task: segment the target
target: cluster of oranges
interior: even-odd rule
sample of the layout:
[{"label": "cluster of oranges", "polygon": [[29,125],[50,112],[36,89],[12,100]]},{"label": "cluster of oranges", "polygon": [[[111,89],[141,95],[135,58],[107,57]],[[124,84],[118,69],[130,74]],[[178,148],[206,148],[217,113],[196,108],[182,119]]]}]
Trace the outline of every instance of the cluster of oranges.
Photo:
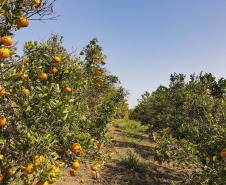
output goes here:
[{"label": "cluster of oranges", "polygon": [[[91,65],[90,68],[94,68],[96,71],[96,75],[97,75],[102,72],[100,70],[98,73],[99,68],[97,66],[93,65]],[[101,64],[105,65],[107,63],[103,60],[101,60]],[[94,58],[98,60],[101,58],[98,56],[97,56]],[[100,82],[102,83],[103,81],[104,80],[100,78],[99,81]],[[100,85],[98,82],[96,86],[99,87],[100,87]],[[103,70],[102,73],[107,72],[107,70]],[[97,79],[97,77],[95,76],[92,78]],[[81,56],[81,53],[80,54]]]},{"label": "cluster of oranges", "polygon": [[[27,27],[29,24],[29,20],[25,17],[21,16],[17,21],[17,25],[19,29],[20,28]],[[12,38],[7,36],[3,36],[1,39],[1,41],[3,44],[3,45],[7,46],[11,46],[13,42]],[[2,47],[0,50],[0,58],[8,58],[10,54],[9,51],[10,50],[6,47]],[[38,8],[42,6],[42,2],[41,4],[39,0],[35,0],[35,2],[36,6],[34,7]]]},{"label": "cluster of oranges", "polygon": [[[45,163],[45,159],[44,156],[35,155],[33,158],[33,162],[31,162],[25,165],[23,164],[21,164],[21,168],[23,168],[24,174],[29,175],[33,173],[38,166],[40,166]],[[59,175],[59,167],[55,168],[57,167],[53,164],[52,164],[47,168],[48,172],[50,172],[48,175],[47,173],[48,177],[50,174],[51,173],[58,173]],[[18,172],[14,169],[9,169],[7,175],[7,176],[11,177],[15,177],[17,173]],[[50,184],[56,181],[56,180],[57,179],[53,178],[49,181],[47,181],[44,183],[40,181],[37,182],[36,185],[42,185],[46,183],[46,184]],[[2,165],[3,169],[7,166],[7,162],[2,162]],[[4,175],[0,174],[0,183],[3,180],[3,176]],[[30,184],[32,183],[27,183]]]},{"label": "cluster of oranges", "polygon": [[[6,36],[1,37],[1,41],[4,46],[0,48],[0,59],[4,59],[9,57],[10,55],[9,48],[7,48],[13,44],[13,39],[10,37],[6,35]],[[29,23],[28,19],[24,17],[20,17],[17,22],[17,26],[20,28],[22,27],[26,27],[30,24]],[[6,121],[6,119],[2,114],[0,117],[0,126],[1,126],[5,125]],[[5,93],[5,89],[1,84],[0,86],[0,96],[3,96]],[[23,88],[22,90],[23,94],[28,95],[30,94],[29,90]],[[35,0],[35,1],[37,5],[37,0]]]},{"label": "cluster of oranges", "polygon": [[[75,160],[72,164],[70,171],[70,175],[72,176],[76,176],[77,174],[77,170],[80,166],[79,161],[77,161]],[[71,146],[72,151],[75,153],[77,153],[81,151],[81,145],[78,143],[73,143]],[[98,167],[96,166],[92,166],[91,168],[92,174],[95,174],[98,169]],[[102,143],[99,143],[97,147],[100,151],[101,148],[102,150],[103,148],[104,147]],[[105,162],[106,161],[102,161],[100,166],[104,166]],[[89,167],[89,165],[86,165],[86,167]]]},{"label": "cluster of oranges", "polygon": [[[6,46],[8,46],[12,45],[13,41],[10,37],[6,36],[5,36],[1,38],[2,43]],[[2,48],[4,49],[0,49],[0,58],[6,58],[6,56],[9,56],[9,52],[8,48]],[[0,116],[0,126],[4,126],[6,122],[6,120],[5,116],[1,115]],[[30,91],[28,89],[24,88],[22,88],[22,94],[26,96],[30,95]],[[45,73],[41,73],[39,77],[42,80],[46,80],[48,79],[48,75]],[[5,94],[5,90],[4,86],[0,85],[0,96],[3,96]],[[49,72],[51,74],[55,74],[57,71],[58,70],[54,67],[50,67]],[[28,74],[24,73],[22,75],[21,73],[20,79],[24,80],[29,78]],[[58,57],[54,57],[53,59],[54,63],[58,63],[60,62],[60,58]],[[71,88],[69,87],[65,87],[64,91],[67,93],[69,93],[71,92]],[[5,57],[2,57],[3,56]]]},{"label": "cluster of oranges", "polygon": [[[47,80],[48,79],[48,75],[45,73],[40,73],[39,79],[40,78],[42,80]],[[56,67],[50,67],[49,72],[50,74],[54,74],[58,72],[56,71],[58,71]],[[54,57],[53,60],[54,63],[59,63],[60,62],[60,58],[58,57]],[[68,93],[71,92],[71,88],[69,87],[67,87],[63,90]],[[56,81],[58,81],[61,79],[57,78]]]},{"label": "cluster of oranges", "polygon": [[[3,36],[2,38],[1,36],[1,41],[5,47],[0,48],[0,57],[1,59],[8,58],[10,54],[8,47],[5,46],[10,46],[14,43],[13,42],[12,38],[7,36]],[[1,115],[0,116],[0,126],[4,126],[6,124],[6,120],[5,116]],[[0,96],[3,96],[5,94],[5,90],[4,86],[0,85]]]},{"label": "cluster of oranges", "polygon": [[[13,41],[11,37],[7,36],[3,36],[1,39],[1,43],[2,42],[4,46],[11,46],[13,43]],[[0,50],[0,58],[8,58],[10,54],[8,47],[2,47]]]},{"label": "cluster of oranges", "polygon": [[[27,163],[20,165],[23,167],[23,171],[26,175],[33,174],[39,166],[43,165],[42,164],[46,163],[47,157],[45,160],[44,156],[35,155],[34,157],[33,155],[33,160]],[[0,48],[0,60],[8,58],[10,56],[10,52],[9,48],[13,43],[13,39],[10,37],[6,35],[6,36],[1,37],[1,44],[5,45],[4,46]],[[19,28],[23,28],[29,26],[29,22],[28,18],[22,16],[20,17],[19,17],[16,23],[18,27]],[[71,166],[70,175],[72,176],[76,176],[77,174],[77,170],[80,166],[79,161],[74,161]],[[80,144],[78,143],[74,143],[71,145],[71,149],[74,153],[78,153],[80,152],[82,148]],[[41,72],[37,78],[38,78],[43,81],[44,81],[48,79],[48,73]],[[0,127],[5,125],[7,116],[5,115],[0,115]],[[7,175],[10,177],[15,177],[18,170],[10,169]],[[51,66],[49,69],[49,74],[56,74],[59,70],[55,67]],[[25,73],[21,73],[19,77],[20,80],[29,80],[29,76]],[[30,91],[22,86],[22,93],[25,97],[26,96],[30,95]],[[1,86],[0,84],[0,96],[4,96],[6,91],[2,84]],[[53,171],[57,170],[56,166],[54,164],[50,164],[48,171]],[[48,185],[51,181],[47,181],[43,182],[39,181],[35,184],[38,185]],[[93,175],[98,170],[99,166],[92,166],[91,168]],[[33,1],[37,5],[34,7],[38,8],[42,6],[42,3],[38,0]],[[53,62],[55,63],[59,63],[61,58],[57,56],[53,58]],[[103,66],[107,63],[103,60],[102,61],[98,55],[95,59],[100,61]],[[67,87],[63,90],[67,93],[69,93],[73,90],[69,87]],[[99,143],[97,147],[99,150],[103,148],[103,144]],[[0,183],[3,179],[3,176],[0,172]],[[104,166],[104,162],[103,160],[100,166]],[[84,55],[84,52],[81,52],[80,55]],[[56,78],[56,82],[57,81],[61,80],[58,78]],[[103,82],[103,79],[99,79],[100,82]],[[100,84],[97,84],[97,87],[100,87]],[[30,133],[28,133],[28,137],[30,137]],[[100,70],[97,67],[96,71]],[[62,150],[62,148],[59,149]]]}]

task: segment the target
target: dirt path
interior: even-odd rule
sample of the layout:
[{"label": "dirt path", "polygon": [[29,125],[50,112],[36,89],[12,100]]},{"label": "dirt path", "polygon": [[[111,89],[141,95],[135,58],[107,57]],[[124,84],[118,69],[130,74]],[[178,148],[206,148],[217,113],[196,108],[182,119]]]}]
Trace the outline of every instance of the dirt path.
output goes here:
[{"label": "dirt path", "polygon": [[[107,134],[112,140],[108,146],[105,146],[105,153],[109,153],[113,159],[106,161],[105,166],[98,170],[100,177],[98,180],[95,180],[91,174],[90,170],[85,167],[81,165],[78,176],[74,177],[70,177],[68,173],[68,169],[64,171],[63,175],[64,179],[57,182],[56,185],[70,185],[75,184],[98,185],[154,185],[163,184],[170,185],[174,181],[175,183],[179,180],[178,173],[170,166],[166,163],[160,165],[156,162],[154,162],[154,156],[155,152],[154,148],[156,145],[149,137],[149,136],[145,131],[147,128],[133,121],[118,120],[109,124],[108,125],[108,132]],[[81,182],[82,179],[85,182]]]},{"label": "dirt path", "polygon": [[149,135],[145,133],[145,127],[140,125],[133,129],[129,129],[126,122],[121,121],[120,123],[118,120],[116,124],[112,123],[108,125],[109,132],[108,133],[109,136],[113,137],[113,143],[110,151],[115,151],[114,160],[106,165],[108,168],[109,172],[113,172],[115,175],[114,181],[109,181],[109,184],[117,184],[140,185],[140,184],[144,185],[167,184],[171,184],[172,181],[177,182],[178,178],[174,170],[167,163],[159,165],[156,161],[154,164],[154,156],[155,152],[154,148],[156,145],[149,137]]},{"label": "dirt path", "polygon": [[162,164],[160,165],[156,162],[154,162],[154,156],[155,152],[154,148],[156,145],[149,137],[147,133],[145,133],[146,127],[140,125],[139,123],[128,120],[118,120],[109,124],[108,125],[108,135],[111,141],[105,148],[105,153],[108,153],[112,159],[106,161],[105,165],[98,170],[100,178],[95,180],[91,172],[90,167],[86,167],[85,165],[81,164],[78,171],[78,175],[74,177],[69,176],[69,168],[61,168],[63,174],[61,176],[53,185],[75,185],[79,184],[92,185],[151,185],[164,184],[169,185],[179,180],[179,176],[173,168],[167,164]]}]

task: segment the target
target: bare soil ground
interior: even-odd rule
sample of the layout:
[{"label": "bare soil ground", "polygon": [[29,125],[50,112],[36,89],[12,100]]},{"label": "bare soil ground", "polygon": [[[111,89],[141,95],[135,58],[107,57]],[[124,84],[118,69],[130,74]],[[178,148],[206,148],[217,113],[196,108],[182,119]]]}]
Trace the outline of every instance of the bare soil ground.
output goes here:
[{"label": "bare soil ground", "polygon": [[81,164],[78,171],[78,175],[72,178],[69,173],[70,169],[68,168],[61,168],[62,172],[61,176],[53,185],[75,185],[79,184],[90,185],[151,185],[164,184],[168,185],[173,183],[174,181],[175,185],[181,179],[183,174],[177,171],[170,165],[163,163],[160,165],[156,162],[154,162],[154,156],[155,152],[154,147],[157,145],[149,138],[148,134],[143,131],[135,132],[127,131],[123,128],[126,124],[126,122],[122,120],[120,122],[118,119],[117,124],[112,123],[108,124],[108,131],[107,135],[112,138],[112,142],[109,145],[105,146],[105,152],[111,154],[112,158],[111,160],[105,161],[105,165],[97,171],[100,177],[99,179],[95,179],[91,171],[90,167],[86,167],[85,165]]}]

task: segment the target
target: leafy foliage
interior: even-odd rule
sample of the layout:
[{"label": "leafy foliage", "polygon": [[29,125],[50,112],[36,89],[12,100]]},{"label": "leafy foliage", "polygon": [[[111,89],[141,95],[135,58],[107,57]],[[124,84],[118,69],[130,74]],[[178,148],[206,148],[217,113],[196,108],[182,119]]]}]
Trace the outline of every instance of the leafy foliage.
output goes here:
[{"label": "leafy foliage", "polygon": [[[9,47],[11,55],[7,58],[0,58],[1,91],[0,106],[1,118],[6,118],[6,123],[2,122],[0,129],[0,173],[3,178],[0,183],[5,184],[20,179],[26,184],[32,184],[36,177],[41,182],[50,182],[59,177],[61,165],[71,166],[74,160],[83,163],[97,165],[97,162],[93,159],[100,159],[101,149],[98,149],[98,144],[106,142],[106,125],[117,112],[117,107],[119,107],[119,102],[126,102],[123,88],[117,86],[118,77],[108,74],[106,69],[101,66],[107,62],[100,62],[107,57],[102,54],[102,48],[97,44],[98,40],[95,38],[84,48],[85,54],[85,59],[84,61],[70,53],[62,46],[62,38],[54,34],[50,39],[43,43],[34,42],[30,41],[25,43],[22,57],[16,55],[16,48],[12,46]],[[32,1],[34,0],[17,1],[13,0],[9,1],[4,0],[0,2],[2,6],[1,17],[2,23],[0,29],[0,36],[10,35],[19,28],[17,25],[18,18],[22,16],[29,18],[32,16],[39,16],[38,20],[41,20],[45,16],[51,15],[52,9],[53,1],[48,4],[48,1]],[[91,67],[91,58],[96,66]],[[53,60],[57,56],[59,60]],[[32,172],[32,177],[28,176]],[[77,146],[74,150],[73,146]]]},{"label": "leafy foliage", "polygon": [[139,105],[130,113],[130,118],[141,121],[142,124],[149,126],[149,132],[159,146],[156,149],[157,153],[155,159],[160,162],[164,161],[173,162],[175,166],[190,168],[193,170],[193,174],[188,176],[183,183],[192,184],[190,183],[211,184],[224,184],[225,180],[225,162],[220,153],[226,149],[226,144],[225,140],[226,136],[225,129],[226,128],[225,121],[226,120],[225,113],[226,106],[225,97],[225,81],[222,77],[217,83],[211,73],[204,75],[201,72],[199,76],[191,75],[190,80],[186,84],[185,79],[185,75],[181,74],[172,74],[170,78],[170,83],[169,88],[160,85],[151,95],[146,92],[139,101]]}]

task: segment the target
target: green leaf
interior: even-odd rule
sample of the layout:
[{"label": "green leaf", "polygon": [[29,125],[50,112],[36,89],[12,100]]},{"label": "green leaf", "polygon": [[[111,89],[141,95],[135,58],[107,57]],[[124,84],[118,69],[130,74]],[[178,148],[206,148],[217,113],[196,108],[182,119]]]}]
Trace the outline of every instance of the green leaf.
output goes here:
[{"label": "green leaf", "polygon": [[27,111],[31,110],[31,107],[29,105],[26,110]]},{"label": "green leaf", "polygon": [[16,69],[12,69],[11,72],[11,74],[12,76],[16,74]]},{"label": "green leaf", "polygon": [[66,120],[68,116],[68,112],[63,118],[63,120]]},{"label": "green leaf", "polygon": [[12,107],[20,107],[14,102],[12,102]]},{"label": "green leaf", "polygon": [[206,164],[208,165],[210,161],[210,158],[206,157]]}]

